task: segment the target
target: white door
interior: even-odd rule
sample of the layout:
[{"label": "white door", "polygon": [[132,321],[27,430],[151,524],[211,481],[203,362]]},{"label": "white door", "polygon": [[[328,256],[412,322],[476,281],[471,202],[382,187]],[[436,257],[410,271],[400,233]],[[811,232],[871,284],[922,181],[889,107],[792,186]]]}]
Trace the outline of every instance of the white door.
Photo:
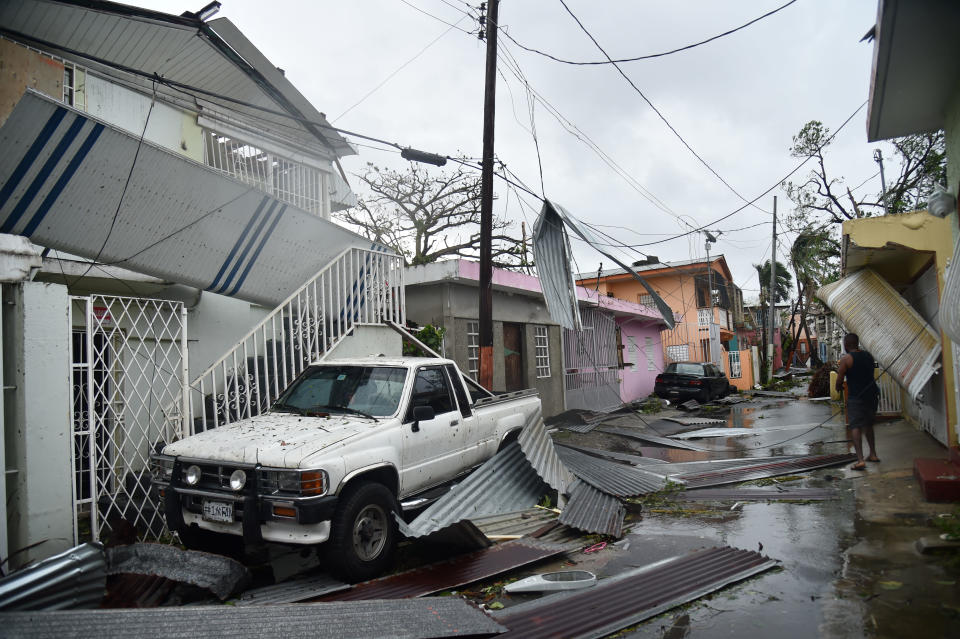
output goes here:
[{"label": "white door", "polygon": [[[405,495],[446,481],[461,468],[460,455],[464,447],[465,429],[462,415],[458,409],[447,375],[442,366],[423,366],[416,371],[407,413],[404,419],[401,480],[401,491]],[[434,419],[417,421],[413,417],[413,407],[428,406],[434,409]]]}]

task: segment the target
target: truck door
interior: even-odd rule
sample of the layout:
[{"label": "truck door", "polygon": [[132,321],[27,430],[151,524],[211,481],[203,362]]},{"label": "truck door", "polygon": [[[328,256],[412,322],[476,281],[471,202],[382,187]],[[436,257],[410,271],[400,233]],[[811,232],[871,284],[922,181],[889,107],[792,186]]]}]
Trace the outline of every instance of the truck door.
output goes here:
[{"label": "truck door", "polygon": [[[409,493],[441,483],[455,476],[461,468],[460,454],[464,446],[464,430],[462,426],[462,416],[458,408],[446,373],[442,365],[421,367],[416,372],[411,395],[403,425],[402,470],[401,474],[402,492]],[[413,409],[418,406],[428,406],[434,409],[434,419],[417,421],[413,417]]]}]

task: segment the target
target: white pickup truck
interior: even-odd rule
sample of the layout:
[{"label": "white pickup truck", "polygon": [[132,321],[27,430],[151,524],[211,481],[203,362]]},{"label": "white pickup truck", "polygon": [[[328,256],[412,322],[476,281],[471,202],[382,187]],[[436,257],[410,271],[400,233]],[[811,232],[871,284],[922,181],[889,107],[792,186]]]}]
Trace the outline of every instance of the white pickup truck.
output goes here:
[{"label": "white pickup truck", "polygon": [[264,541],[298,544],[324,544],[329,568],[344,579],[361,580],[380,574],[391,562],[398,534],[392,513],[424,506],[448,484],[494,455],[506,443],[516,437],[530,415],[541,407],[535,390],[474,399],[455,364],[447,359],[406,357],[394,359],[376,358],[325,361],[306,368],[266,413],[188,437],[167,445],[151,458],[151,478],[161,495],[168,524],[188,546],[223,535],[237,536],[249,543]]}]

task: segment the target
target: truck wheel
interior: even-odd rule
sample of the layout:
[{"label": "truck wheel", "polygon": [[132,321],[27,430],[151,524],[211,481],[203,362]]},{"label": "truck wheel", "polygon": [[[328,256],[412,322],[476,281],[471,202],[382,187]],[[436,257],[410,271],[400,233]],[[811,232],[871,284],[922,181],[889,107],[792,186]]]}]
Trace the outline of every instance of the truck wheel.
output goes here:
[{"label": "truck wheel", "polygon": [[330,562],[331,571],[342,579],[352,582],[362,581],[379,575],[389,567],[393,559],[398,534],[393,512],[398,510],[393,494],[381,483],[365,482],[349,488],[342,497],[331,523],[331,534],[327,544],[327,558]]}]

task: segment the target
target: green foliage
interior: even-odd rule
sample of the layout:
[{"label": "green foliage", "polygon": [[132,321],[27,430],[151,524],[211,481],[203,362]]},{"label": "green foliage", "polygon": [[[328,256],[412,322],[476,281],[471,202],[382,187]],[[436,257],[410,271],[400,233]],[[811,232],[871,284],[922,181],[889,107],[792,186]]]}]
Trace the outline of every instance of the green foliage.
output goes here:
[{"label": "green foliage", "polygon": [[[776,266],[775,295],[774,302],[779,302],[787,300],[789,298],[791,290],[791,276],[787,267],[778,260]],[[762,303],[769,300],[770,276],[770,259],[762,264],[753,264],[757,272],[760,286],[760,298]]]},{"label": "green foliage", "polygon": [[[417,330],[409,331],[422,342],[433,350],[438,353],[442,352],[442,346],[443,338],[446,329],[442,327],[436,327],[428,324]],[[428,356],[420,348],[411,343],[404,342],[403,347],[403,354],[406,356]]]}]

